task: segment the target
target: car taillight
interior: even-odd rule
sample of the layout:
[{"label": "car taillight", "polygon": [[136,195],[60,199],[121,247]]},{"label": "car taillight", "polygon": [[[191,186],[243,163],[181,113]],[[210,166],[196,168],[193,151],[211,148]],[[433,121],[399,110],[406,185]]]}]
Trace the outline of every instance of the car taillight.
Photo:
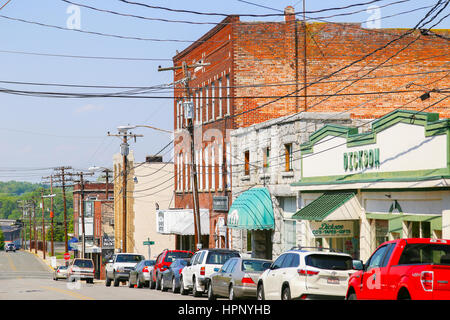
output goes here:
[{"label": "car taillight", "polygon": [[241,281],[242,281],[242,284],[255,284],[255,283],[251,277],[250,277],[247,276],[243,277]]},{"label": "car taillight", "polygon": [[314,271],[303,269],[298,269],[297,271],[299,275],[304,276],[310,276],[319,274],[319,271]]},{"label": "car taillight", "polygon": [[58,269],[57,272],[58,273],[61,271]]},{"label": "car taillight", "polygon": [[179,274],[181,275],[183,269],[179,269]]},{"label": "car taillight", "polygon": [[428,292],[433,291],[433,281],[434,275],[433,271],[422,271],[420,279],[423,289]]},{"label": "car taillight", "polygon": [[300,297],[301,300],[306,300],[308,296],[306,295],[308,294],[302,294]]},{"label": "car taillight", "polygon": [[200,275],[203,275],[204,277],[205,273],[205,267],[201,267],[200,270]]},{"label": "car taillight", "polygon": [[148,273],[149,271],[148,272],[148,267],[147,266],[143,268],[142,272],[144,272]]}]

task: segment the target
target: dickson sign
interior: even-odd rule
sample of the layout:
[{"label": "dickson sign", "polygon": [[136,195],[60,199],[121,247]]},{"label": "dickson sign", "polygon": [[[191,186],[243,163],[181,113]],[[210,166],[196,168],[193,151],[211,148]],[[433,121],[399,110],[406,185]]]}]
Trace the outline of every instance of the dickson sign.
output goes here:
[{"label": "dickson sign", "polygon": [[326,238],[331,237],[329,238],[338,237],[353,237],[353,221],[338,221],[336,222],[311,222],[311,230],[314,237],[319,238],[325,237]]},{"label": "dickson sign", "polygon": [[380,152],[379,148],[375,148],[377,149],[362,150],[351,152],[347,152],[343,154],[343,163],[345,171],[352,171],[368,169],[373,168],[380,168]]}]

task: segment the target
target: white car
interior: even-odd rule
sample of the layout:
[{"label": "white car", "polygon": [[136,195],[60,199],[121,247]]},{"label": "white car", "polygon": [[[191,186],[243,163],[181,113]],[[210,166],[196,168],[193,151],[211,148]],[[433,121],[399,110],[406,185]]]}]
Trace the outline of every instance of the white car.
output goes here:
[{"label": "white car", "polygon": [[280,255],[272,264],[259,278],[257,286],[257,300],[264,300],[317,299],[344,299],[346,294],[348,282],[350,275],[357,271],[353,269],[353,260],[351,256],[343,253],[329,252],[325,252],[317,249],[310,251],[304,248],[290,250]]},{"label": "white car", "polygon": [[119,282],[125,282],[129,280],[130,271],[141,261],[145,259],[142,255],[134,253],[118,253],[113,255],[112,259],[107,262],[105,269],[105,285],[109,287],[111,285],[111,281],[113,281],[115,287],[119,286]]},{"label": "white car", "polygon": [[207,289],[209,285],[210,277],[213,273],[217,272],[228,259],[235,257],[240,257],[239,252],[235,250],[223,249],[206,249],[196,252],[195,254],[191,259],[191,265],[183,268],[181,273],[180,284],[180,293],[185,296],[191,290],[195,297],[201,296]]}]

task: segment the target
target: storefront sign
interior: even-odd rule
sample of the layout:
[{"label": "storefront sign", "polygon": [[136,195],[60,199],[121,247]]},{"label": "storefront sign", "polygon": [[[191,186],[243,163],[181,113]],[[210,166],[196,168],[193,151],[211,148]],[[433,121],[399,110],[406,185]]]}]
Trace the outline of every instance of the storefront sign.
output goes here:
[{"label": "storefront sign", "polygon": [[353,221],[336,221],[332,222],[328,221],[326,222],[311,222],[311,228],[313,236],[317,238],[326,238],[331,237],[329,238],[342,237],[353,237]]},{"label": "storefront sign", "polygon": [[380,154],[379,147],[375,149],[365,150],[361,150],[353,152],[344,153],[343,158],[344,170],[347,171],[361,170],[371,168],[380,168]]},{"label": "storefront sign", "polygon": [[213,196],[213,210],[216,211],[228,211],[228,196]]}]

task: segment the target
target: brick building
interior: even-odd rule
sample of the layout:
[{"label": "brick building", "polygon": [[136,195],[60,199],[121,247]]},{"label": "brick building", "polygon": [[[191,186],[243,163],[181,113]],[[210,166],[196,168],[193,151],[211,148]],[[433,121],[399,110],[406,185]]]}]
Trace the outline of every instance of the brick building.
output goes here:
[{"label": "brick building", "polygon": [[[87,258],[92,258],[94,262],[96,273],[96,278],[100,279],[104,279],[104,269],[107,259],[106,257],[110,256],[114,249],[114,246],[111,247],[109,243],[114,239],[113,201],[114,197],[114,185],[110,183],[109,184],[97,182],[93,183],[86,181],[84,183],[84,210],[85,248],[85,254]],[[77,255],[81,256],[82,234],[82,208],[81,204],[82,192],[80,182],[74,185],[73,199],[74,225],[74,236],[79,239]]]},{"label": "brick building", "polygon": [[[286,7],[284,21],[278,22],[243,22],[236,16],[229,16],[199,39],[173,58],[174,66],[180,66],[183,62],[190,64],[201,61],[210,65],[192,70],[191,96],[194,103],[195,145],[195,158],[197,166],[200,208],[210,210],[210,238],[202,243],[211,247],[229,246],[230,232],[223,232],[223,226],[231,200],[231,150],[228,131],[292,114],[302,112],[349,112],[352,118],[371,119],[380,117],[398,108],[420,110],[442,98],[442,94],[433,91],[429,100],[423,101],[418,97],[425,92],[444,87],[448,73],[448,56],[450,49],[447,40],[431,35],[421,35],[418,31],[402,37],[406,30],[400,29],[364,29],[359,24],[337,23],[304,23],[295,19],[292,7]],[[184,87],[176,86],[174,103],[175,153],[175,207],[188,209],[193,207],[191,182],[189,141],[183,107]],[[440,113],[443,118],[449,118],[448,102],[444,101],[427,110]],[[174,72],[174,80],[178,81],[185,77],[181,69]],[[450,34],[450,30],[433,30],[447,38]],[[214,206],[214,202],[223,204],[224,198],[229,206]]]}]

